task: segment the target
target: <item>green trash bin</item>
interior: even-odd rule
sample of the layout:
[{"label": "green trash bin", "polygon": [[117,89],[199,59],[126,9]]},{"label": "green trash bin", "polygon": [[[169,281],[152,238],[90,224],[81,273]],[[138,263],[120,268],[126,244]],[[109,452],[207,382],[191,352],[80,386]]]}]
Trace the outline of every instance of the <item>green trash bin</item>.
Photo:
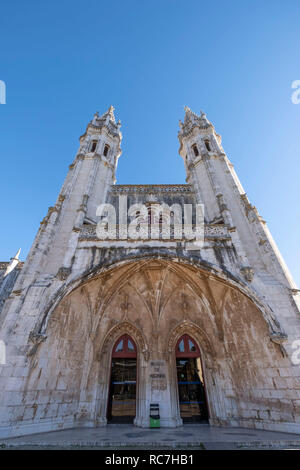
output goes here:
[{"label": "green trash bin", "polygon": [[159,408],[159,404],[150,404],[150,428],[160,428],[160,421]]}]

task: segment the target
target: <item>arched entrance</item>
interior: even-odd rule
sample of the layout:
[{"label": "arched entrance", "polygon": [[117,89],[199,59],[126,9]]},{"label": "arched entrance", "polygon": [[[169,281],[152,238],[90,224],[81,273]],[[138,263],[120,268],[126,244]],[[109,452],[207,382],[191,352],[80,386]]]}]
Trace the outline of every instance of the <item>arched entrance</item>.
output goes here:
[{"label": "arched entrance", "polygon": [[107,421],[113,423],[132,423],[136,415],[136,390],[137,360],[137,351],[135,343],[129,335],[125,334],[116,341],[116,342],[113,348],[111,364],[111,374],[107,413]]},{"label": "arched entrance", "polygon": [[[70,418],[82,425],[105,425],[108,421],[133,421],[136,426],[149,427],[149,403],[160,403],[161,427],[180,426],[183,421],[205,420],[208,414],[203,390],[205,381],[210,424],[214,425],[240,423],[255,426],[256,418],[250,419],[240,404],[246,404],[251,409],[260,398],[257,387],[269,387],[265,371],[277,361],[281,363],[282,353],[278,345],[270,341],[270,324],[274,335],[276,325],[270,321],[266,310],[260,310],[244,287],[211,273],[207,276],[203,267],[162,258],[143,259],[105,268],[96,275],[79,280],[48,316],[48,322],[39,332],[46,335],[47,339],[37,344],[30,340],[29,359],[33,361],[28,380],[28,391],[35,390],[41,377],[49,376],[48,388],[51,393],[61,389],[61,383],[69,389],[72,402],[68,407]],[[185,339],[182,345],[178,339],[187,334],[191,335],[192,345]],[[42,373],[34,365],[36,360],[44,364]],[[134,340],[129,342],[120,340],[126,334]],[[266,368],[257,368],[261,362]],[[191,378],[196,372],[196,381]],[[271,405],[266,401],[266,409]]]},{"label": "arched entrance", "polygon": [[179,400],[180,414],[183,422],[208,422],[208,412],[202,366],[199,347],[196,343],[189,335],[185,334],[178,339],[176,346],[176,364]]}]

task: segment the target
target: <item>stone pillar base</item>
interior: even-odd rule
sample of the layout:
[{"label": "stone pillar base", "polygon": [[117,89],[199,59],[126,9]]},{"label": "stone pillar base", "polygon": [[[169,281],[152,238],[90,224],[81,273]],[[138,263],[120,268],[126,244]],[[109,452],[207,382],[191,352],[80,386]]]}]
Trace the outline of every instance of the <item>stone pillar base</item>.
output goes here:
[{"label": "stone pillar base", "polygon": [[106,426],[107,424],[107,418],[102,417],[98,417],[96,420],[96,424],[95,427],[99,427]]}]

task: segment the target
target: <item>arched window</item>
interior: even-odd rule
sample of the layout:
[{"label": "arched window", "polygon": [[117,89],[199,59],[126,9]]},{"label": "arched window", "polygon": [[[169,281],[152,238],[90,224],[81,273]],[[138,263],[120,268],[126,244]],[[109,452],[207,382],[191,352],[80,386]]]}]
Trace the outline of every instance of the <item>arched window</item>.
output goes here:
[{"label": "arched window", "polygon": [[153,208],[150,206],[152,205],[148,206],[147,210],[148,214],[148,224],[151,225],[153,218]]},{"label": "arched window", "polygon": [[114,358],[135,358],[137,354],[136,350],[136,346],[134,342],[130,336],[126,334],[125,334],[117,340],[113,349],[112,356]]},{"label": "arched window", "polygon": [[199,154],[198,148],[196,144],[193,144],[192,147],[194,154],[196,157],[200,155]]},{"label": "arched window", "polygon": [[186,334],[179,338],[176,345],[176,362],[180,415],[184,422],[207,422],[208,416],[208,411],[203,373],[199,348],[196,341]]},{"label": "arched window", "polygon": [[204,140],[204,141],[207,151],[211,151],[211,148],[209,140]]},{"label": "arched window", "polygon": [[89,151],[94,152],[96,149],[98,141],[97,140],[93,140],[91,144],[91,150]]},{"label": "arched window", "polygon": [[176,356],[179,357],[199,357],[200,355],[200,351],[196,343],[189,335],[185,334],[180,338],[179,339],[176,346]]},{"label": "arched window", "polygon": [[110,148],[109,145],[105,144],[104,149],[103,155],[106,156],[107,156]]},{"label": "arched window", "polygon": [[109,422],[122,423],[129,423],[133,422],[136,412],[136,382],[137,372],[136,368],[137,358],[137,351],[135,343],[129,335],[125,334],[116,341],[116,342],[113,348],[111,366],[111,376],[107,412],[107,417]]}]

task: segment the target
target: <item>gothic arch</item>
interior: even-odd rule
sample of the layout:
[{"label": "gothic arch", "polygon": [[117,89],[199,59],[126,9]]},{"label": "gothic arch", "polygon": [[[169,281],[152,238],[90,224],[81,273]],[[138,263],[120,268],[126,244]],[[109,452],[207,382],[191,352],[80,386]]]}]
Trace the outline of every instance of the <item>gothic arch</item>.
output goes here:
[{"label": "gothic arch", "polygon": [[176,346],[177,342],[184,334],[188,334],[196,343],[200,351],[201,362],[206,385],[207,397],[207,403],[210,415],[213,416],[217,415],[219,411],[218,409],[223,406],[219,404],[223,401],[216,386],[215,375],[217,376],[219,371],[217,360],[221,358],[219,354],[218,358],[212,342],[206,333],[197,325],[193,322],[185,320],[176,325],[171,331],[166,342],[166,353],[165,355],[169,363],[171,391],[171,397],[172,411],[178,422],[182,424],[182,420],[180,414],[177,376],[176,367]]},{"label": "gothic arch", "polygon": [[116,325],[107,333],[102,342],[102,343],[97,352],[96,355],[97,360],[100,361],[105,354],[111,353],[112,348],[116,341],[120,337],[124,334],[127,334],[132,337],[136,344],[137,345],[138,353],[142,353],[146,363],[149,359],[150,352],[145,338],[141,331],[134,325],[130,321],[125,321]]},{"label": "gothic arch", "polygon": [[96,361],[94,364],[94,374],[90,375],[89,387],[93,388],[93,384],[97,383],[97,387],[95,399],[93,403],[93,410],[92,412],[94,423],[100,424],[106,424],[106,418],[108,395],[107,377],[110,375],[111,360],[113,347],[118,339],[125,334],[128,334],[135,342],[137,349],[137,367],[140,372],[140,377],[137,386],[137,404],[135,424],[139,425],[142,415],[143,397],[145,396],[146,380],[144,373],[145,368],[140,365],[149,361],[150,354],[148,345],[144,336],[138,328],[129,321],[124,321],[112,327],[104,338],[96,354]]},{"label": "gothic arch", "polygon": [[101,310],[104,309],[114,296],[126,283],[132,274],[139,270],[150,261],[156,260],[164,264],[169,263],[171,267],[170,269],[184,277],[198,296],[203,299],[196,282],[182,268],[187,267],[196,272],[200,279],[201,277],[210,278],[220,282],[231,289],[237,290],[248,298],[258,308],[269,328],[269,335],[272,341],[281,345],[287,338],[278,321],[269,307],[265,305],[258,295],[243,282],[228,273],[226,273],[205,264],[198,260],[192,260],[185,257],[172,256],[168,254],[164,254],[160,253],[159,255],[147,254],[133,258],[132,257],[117,259],[112,263],[107,263],[92,269],[83,275],[82,274],[75,279],[71,279],[69,283],[63,284],[59,290],[55,292],[45,308],[42,316],[42,320],[38,322],[33,332],[34,335],[45,335],[49,319],[53,311],[66,296],[79,287],[84,285],[97,278],[105,277],[119,268],[126,266],[126,268],[114,285],[106,294]]},{"label": "gothic arch", "polygon": [[197,343],[200,348],[200,351],[203,352],[206,357],[213,358],[217,355],[214,347],[210,339],[206,333],[197,325],[193,322],[186,320],[176,325],[171,331],[169,335],[167,340],[166,353],[166,357],[172,357],[175,353],[175,348],[178,340],[182,335],[187,334],[191,336]]}]

